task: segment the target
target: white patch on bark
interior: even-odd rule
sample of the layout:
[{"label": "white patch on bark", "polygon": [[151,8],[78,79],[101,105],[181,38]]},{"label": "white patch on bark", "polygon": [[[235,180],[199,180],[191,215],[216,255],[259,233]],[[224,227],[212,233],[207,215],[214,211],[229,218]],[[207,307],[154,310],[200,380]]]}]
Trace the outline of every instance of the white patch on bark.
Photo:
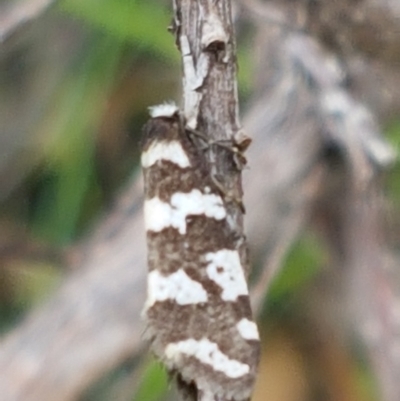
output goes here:
[{"label": "white patch on bark", "polygon": [[165,348],[165,355],[168,360],[178,363],[182,355],[194,357],[202,363],[211,366],[216,371],[221,372],[230,378],[236,378],[241,377],[249,373],[250,369],[249,365],[240,362],[236,360],[229,359],[228,356],[221,352],[217,344],[205,338],[199,340],[190,339],[170,344]]},{"label": "white patch on bark", "polygon": [[147,287],[147,298],[145,306],[145,311],[152,306],[158,301],[172,300],[181,305],[187,305],[207,302],[208,298],[207,293],[200,283],[192,279],[181,269],[172,274],[165,276],[155,270],[149,273]]},{"label": "white patch on bark", "polygon": [[197,65],[195,65],[189,42],[186,35],[180,35],[180,46],[182,55],[184,75],[183,81],[184,97],[184,113],[186,121],[186,126],[191,129],[195,130],[197,126],[197,122],[200,104],[202,97],[202,93],[198,89],[203,85],[205,77],[206,77],[209,71],[209,59],[208,55],[201,53],[197,62]]},{"label": "white patch on bark", "polygon": [[246,339],[247,340],[259,340],[259,334],[258,329],[256,323],[248,319],[244,318],[238,322],[236,326],[242,338]]},{"label": "white patch on bark", "polygon": [[225,301],[236,301],[239,295],[248,295],[247,283],[245,277],[238,252],[234,250],[223,249],[213,253],[206,253],[205,258],[208,263],[207,270],[208,277],[221,287],[223,291],[222,290],[221,298]]},{"label": "white patch on bark", "polygon": [[226,217],[226,211],[222,199],[219,195],[211,194],[203,194],[199,189],[194,189],[188,193],[176,192],[171,197],[170,203],[163,202],[157,197],[145,201],[144,208],[146,230],[155,232],[159,232],[168,227],[172,227],[178,230],[180,234],[185,235],[187,228],[186,220],[187,216],[204,215],[209,218],[213,218],[220,221]]},{"label": "white patch on bark", "polygon": [[182,168],[186,168],[190,166],[190,161],[181,144],[175,140],[167,141],[153,142],[146,151],[142,153],[141,159],[141,163],[143,168],[148,168],[155,164],[159,161],[163,160],[172,162]]},{"label": "white patch on bark", "polygon": [[203,22],[201,39],[201,43],[202,47],[206,49],[214,44],[222,43],[225,45],[227,44],[229,37],[219,16],[215,7],[214,6],[206,16],[203,7],[201,7],[201,11]]}]

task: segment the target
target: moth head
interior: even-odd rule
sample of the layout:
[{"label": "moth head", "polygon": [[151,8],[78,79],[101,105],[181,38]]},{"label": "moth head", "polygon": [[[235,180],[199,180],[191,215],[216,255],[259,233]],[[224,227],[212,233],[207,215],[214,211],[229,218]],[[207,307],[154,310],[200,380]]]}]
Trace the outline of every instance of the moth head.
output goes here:
[{"label": "moth head", "polygon": [[179,114],[179,109],[177,105],[173,102],[167,102],[162,104],[149,107],[149,113],[152,119],[153,118],[174,118],[178,116]]}]

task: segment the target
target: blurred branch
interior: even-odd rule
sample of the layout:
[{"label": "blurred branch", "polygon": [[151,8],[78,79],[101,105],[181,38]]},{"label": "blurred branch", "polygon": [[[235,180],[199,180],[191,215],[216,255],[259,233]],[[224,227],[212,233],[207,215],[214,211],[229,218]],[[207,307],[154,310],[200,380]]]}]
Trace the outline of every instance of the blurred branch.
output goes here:
[{"label": "blurred branch", "polygon": [[[251,220],[250,243],[254,246],[265,232],[254,239],[252,233],[258,225],[257,231],[262,229],[261,225],[278,228],[281,234],[271,237],[281,242],[270,245],[262,275],[258,279],[253,294],[255,307],[259,309],[269,284],[281,265],[282,259],[300,231],[307,224],[310,214],[325,186],[321,181],[334,166],[329,165],[328,154],[331,150],[345,156],[349,169],[348,173],[354,177],[354,185],[361,186],[375,177],[375,168],[385,168],[395,159],[394,151],[380,138],[380,130],[374,117],[366,107],[354,99],[345,87],[345,72],[333,55],[322,48],[316,40],[303,33],[272,29],[266,25],[259,31],[258,41],[266,64],[273,60],[275,67],[275,84],[272,91],[264,89],[258,104],[246,118],[246,127],[252,132],[260,130],[265,126],[265,144],[257,148],[264,153],[264,160],[260,154],[259,158],[264,167],[257,165],[260,176],[253,170],[249,190],[253,195],[262,184],[263,174],[274,166],[274,170],[281,170],[268,179],[280,181],[270,183],[272,195],[274,186],[277,194],[285,203],[285,208],[264,211],[262,221]],[[259,87],[264,87],[266,65],[261,64]],[[284,163],[281,158],[289,157],[292,163]],[[291,183],[282,184],[281,179],[292,179]],[[313,119],[308,117],[310,112],[316,113]],[[264,201],[274,203],[271,198]],[[281,140],[274,142],[275,137]],[[277,71],[283,72],[278,76]]]},{"label": "blurred branch", "polygon": [[283,10],[271,2],[261,2],[257,0],[238,0],[238,3],[240,6],[248,16],[250,18],[256,21],[284,26],[288,29],[292,28],[291,27],[288,22],[287,16]]},{"label": "blurred branch", "polygon": [[0,8],[0,43],[4,42],[19,29],[28,22],[37,18],[41,15],[52,5],[57,1],[55,0],[26,0],[24,1],[20,1],[16,4],[4,6]]},{"label": "blurred branch", "polygon": [[382,191],[375,180],[362,189],[358,189],[353,185],[349,187],[348,192],[342,212],[343,236],[346,240],[347,268],[345,275],[351,317],[354,321],[354,331],[361,339],[367,351],[383,401],[397,401],[400,389],[400,330],[399,326],[400,306],[400,283],[398,274],[399,260],[394,258],[386,247],[382,221],[383,199]]},{"label": "blurred branch", "polygon": [[18,226],[9,226],[5,224],[0,224],[0,264],[10,261],[16,260],[47,261],[56,264],[62,264],[65,259],[65,253],[60,251],[57,247],[36,240],[29,235],[25,230]]},{"label": "blurred branch", "polygon": [[139,353],[141,348],[140,338],[143,330],[140,321],[140,311],[144,302],[145,280],[145,252],[144,231],[140,207],[142,190],[139,183],[134,183],[121,199],[117,208],[105,221],[91,240],[84,248],[85,253],[80,261],[74,261],[80,267],[68,278],[50,301],[34,312],[13,332],[1,342],[0,355],[0,385],[3,400],[46,401],[54,400],[54,389],[57,389],[57,400],[74,400],[91,383],[106,372],[119,365],[128,358]]}]

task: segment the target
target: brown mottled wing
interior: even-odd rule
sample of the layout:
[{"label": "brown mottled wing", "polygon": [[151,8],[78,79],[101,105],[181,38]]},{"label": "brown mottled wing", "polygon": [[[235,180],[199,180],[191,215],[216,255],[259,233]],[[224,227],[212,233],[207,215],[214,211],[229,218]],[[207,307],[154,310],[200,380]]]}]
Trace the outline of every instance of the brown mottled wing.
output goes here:
[{"label": "brown mottled wing", "polygon": [[175,376],[186,399],[210,401],[223,400],[244,401],[249,399],[254,380],[259,351],[259,341],[257,328],[252,318],[246,281],[238,251],[238,242],[233,229],[229,226],[223,197],[212,183],[207,162],[202,151],[192,142],[180,123],[178,115],[153,118],[145,125],[142,154],[145,189],[145,220],[147,235],[149,275],[148,280],[148,294],[144,312],[154,352]]}]

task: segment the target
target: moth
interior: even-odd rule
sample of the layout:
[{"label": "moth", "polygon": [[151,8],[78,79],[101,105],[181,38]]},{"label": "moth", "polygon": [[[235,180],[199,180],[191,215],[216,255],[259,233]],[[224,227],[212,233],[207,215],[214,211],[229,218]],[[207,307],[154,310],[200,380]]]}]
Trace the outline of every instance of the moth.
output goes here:
[{"label": "moth", "polygon": [[210,176],[210,167],[202,149],[198,146],[185,128],[177,107],[171,103],[151,108],[151,118],[144,128],[141,161],[144,177],[145,197],[144,210],[148,252],[148,264],[147,297],[143,313],[147,322],[147,331],[155,355],[163,362],[172,376],[176,378],[180,392],[185,400],[196,401],[246,401],[250,399],[259,357],[259,336],[257,326],[252,319],[247,282],[239,254],[237,237],[228,223],[226,202]]}]

